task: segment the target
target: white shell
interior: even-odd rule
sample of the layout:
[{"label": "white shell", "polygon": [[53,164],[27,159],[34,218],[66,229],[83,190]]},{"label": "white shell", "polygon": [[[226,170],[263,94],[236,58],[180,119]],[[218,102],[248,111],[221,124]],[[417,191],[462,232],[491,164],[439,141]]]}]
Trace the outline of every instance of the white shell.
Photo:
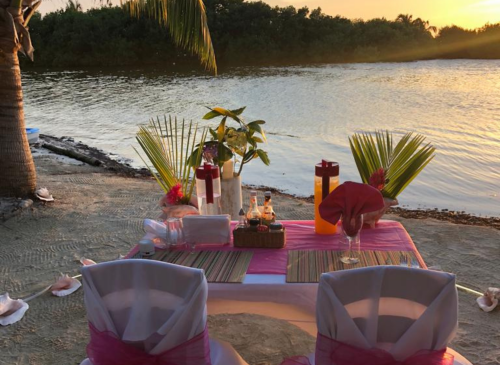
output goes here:
[{"label": "white shell", "polygon": [[490,312],[494,309],[495,309],[499,302],[500,296],[500,289],[498,288],[494,288],[490,287],[485,293],[484,295],[480,297],[476,300],[479,306],[482,310],[486,312]]},{"label": "white shell", "polygon": [[72,278],[67,275],[64,275],[59,278],[57,282],[51,286],[51,291],[53,295],[61,297],[71,294],[77,290],[81,287],[81,282],[76,279]]},{"label": "white shell", "polygon": [[35,191],[35,194],[38,198],[39,199],[43,201],[54,201],[54,199],[53,197],[45,187],[41,188],[40,188]]},{"label": "white shell", "polygon": [[29,306],[27,303],[20,299],[14,300],[10,298],[8,293],[0,296],[0,325],[4,326],[12,324],[18,321],[23,317],[25,312],[28,310]]},{"label": "white shell", "polygon": [[83,256],[80,260],[81,264],[84,266],[88,266],[96,264],[96,262],[90,259],[88,259],[84,257]]}]

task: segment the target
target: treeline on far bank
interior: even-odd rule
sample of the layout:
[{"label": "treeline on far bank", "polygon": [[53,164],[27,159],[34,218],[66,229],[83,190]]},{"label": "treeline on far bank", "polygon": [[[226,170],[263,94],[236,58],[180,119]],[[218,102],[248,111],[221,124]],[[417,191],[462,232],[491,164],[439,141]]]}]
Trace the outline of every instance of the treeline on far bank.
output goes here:
[{"label": "treeline on far bank", "polygon": [[[315,63],[400,61],[440,58],[471,58],[500,59],[500,23],[485,26],[475,30],[469,30],[454,26],[437,29],[424,20],[407,15],[401,15],[394,19],[351,20],[339,16],[333,17],[322,13],[320,8],[311,11],[307,8],[281,7],[272,7],[262,2],[248,2],[244,0],[205,0],[211,33],[219,65],[259,65]],[[30,23],[31,37],[36,50],[34,67],[74,67],[152,65],[197,65],[196,59],[171,43],[167,30],[160,27],[155,20],[133,18],[121,8],[109,6],[82,12],[79,3],[70,1],[66,8],[43,16],[36,14]],[[29,66],[31,62],[24,60],[22,66]]]}]

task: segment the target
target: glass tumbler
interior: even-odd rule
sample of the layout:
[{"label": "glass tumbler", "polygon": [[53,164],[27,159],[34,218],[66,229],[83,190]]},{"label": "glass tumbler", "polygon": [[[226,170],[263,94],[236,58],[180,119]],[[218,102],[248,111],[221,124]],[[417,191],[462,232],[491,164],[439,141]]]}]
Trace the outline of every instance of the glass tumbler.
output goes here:
[{"label": "glass tumbler", "polygon": [[184,244],[184,240],[181,219],[172,217],[167,219],[166,222],[167,227],[166,236],[167,245],[170,247],[178,247]]}]

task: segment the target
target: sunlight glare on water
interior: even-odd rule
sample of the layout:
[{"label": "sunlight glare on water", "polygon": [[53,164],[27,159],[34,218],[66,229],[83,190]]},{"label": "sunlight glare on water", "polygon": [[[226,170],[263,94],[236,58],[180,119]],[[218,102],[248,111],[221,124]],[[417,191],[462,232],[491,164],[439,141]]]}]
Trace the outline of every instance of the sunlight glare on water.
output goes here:
[{"label": "sunlight glare on water", "polygon": [[233,108],[247,106],[245,113],[246,120],[265,119],[268,144],[262,147],[269,152],[272,166],[268,167],[255,160],[243,169],[243,183],[276,187],[290,193],[308,197],[313,193],[314,164],[323,158],[339,161],[341,168],[341,181],[360,179],[349,149],[348,138],[352,133],[387,129],[394,132],[397,140],[405,132],[423,133],[437,149],[436,157],[399,197],[400,205],[414,208],[444,208],[489,216],[500,216],[500,61],[484,60],[442,60],[407,63],[324,65],[317,66],[234,68],[215,78],[207,75],[125,70],[121,71],[25,72],[23,78],[27,127],[39,127],[42,133],[58,136],[69,136],[88,144],[133,160],[134,165],[142,165],[133,149],[137,126],[152,117],[170,114],[206,123],[200,119],[207,112],[206,105]]}]

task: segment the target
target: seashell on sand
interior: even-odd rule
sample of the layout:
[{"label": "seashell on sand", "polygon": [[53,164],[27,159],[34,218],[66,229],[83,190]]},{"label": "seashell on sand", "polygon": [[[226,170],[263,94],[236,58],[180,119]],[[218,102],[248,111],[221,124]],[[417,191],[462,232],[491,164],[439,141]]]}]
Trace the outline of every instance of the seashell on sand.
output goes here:
[{"label": "seashell on sand", "polygon": [[479,306],[483,311],[487,312],[491,312],[499,304],[500,296],[500,288],[495,288],[490,287],[486,291],[483,296],[480,297],[476,300]]},{"label": "seashell on sand", "polygon": [[18,321],[22,318],[29,307],[27,303],[20,299],[15,300],[10,298],[8,293],[4,294],[5,295],[0,295],[0,325],[5,326],[10,325]]},{"label": "seashell on sand", "polygon": [[50,289],[53,295],[61,297],[68,295],[74,292],[80,288],[81,284],[79,280],[70,277],[66,274],[61,276],[56,283],[52,285]]},{"label": "seashell on sand", "polygon": [[83,256],[80,260],[80,263],[84,266],[88,266],[96,264],[96,262],[90,259],[88,259],[84,257]]},{"label": "seashell on sand", "polygon": [[35,191],[35,194],[39,200],[50,202],[55,200],[54,199],[52,195],[49,192],[47,188],[43,187],[44,188],[40,188]]}]

